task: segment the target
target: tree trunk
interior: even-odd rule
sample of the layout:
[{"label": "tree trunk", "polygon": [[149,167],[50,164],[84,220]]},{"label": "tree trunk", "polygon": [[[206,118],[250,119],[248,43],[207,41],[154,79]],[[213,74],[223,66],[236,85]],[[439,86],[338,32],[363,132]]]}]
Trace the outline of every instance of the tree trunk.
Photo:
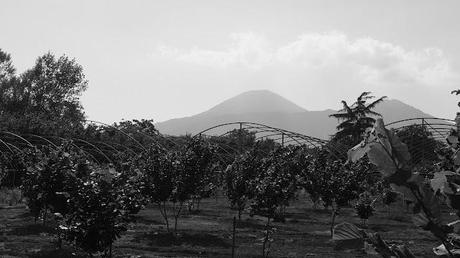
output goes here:
[{"label": "tree trunk", "polygon": [[174,234],[177,234],[177,229],[178,219],[180,215],[183,204],[183,202],[179,202],[179,207],[180,208],[176,209],[176,205],[175,202],[173,206],[174,212],[174,217],[175,221],[174,228]]},{"label": "tree trunk", "polygon": [[338,208],[336,208],[332,207],[331,223],[330,231],[331,233],[331,237],[333,237],[333,232],[335,224],[336,215],[338,214]]},{"label": "tree trunk", "polygon": [[43,211],[43,225],[45,225],[47,216],[47,210],[46,205]]},{"label": "tree trunk", "polygon": [[234,215],[233,220],[233,224],[232,241],[232,258],[236,257],[235,256],[236,240],[236,218]]},{"label": "tree trunk", "polygon": [[264,240],[263,243],[263,257],[266,258],[268,257],[269,252],[270,251],[265,249],[268,249],[267,244],[269,247],[269,236],[270,232],[269,228],[270,224],[270,217],[267,217],[267,220]]},{"label": "tree trunk", "polygon": [[167,231],[170,232],[169,220],[168,218],[166,206],[166,202],[163,202],[163,206],[162,207],[162,202],[159,202],[158,204],[160,211],[160,212],[164,219],[166,224]]}]

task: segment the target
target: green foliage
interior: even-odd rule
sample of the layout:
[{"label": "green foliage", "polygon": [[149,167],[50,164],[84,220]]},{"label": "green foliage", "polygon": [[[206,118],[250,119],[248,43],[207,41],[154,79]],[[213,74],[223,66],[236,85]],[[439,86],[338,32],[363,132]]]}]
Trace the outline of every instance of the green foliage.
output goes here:
[{"label": "green foliage", "polygon": [[402,142],[406,144],[411,157],[411,161],[413,165],[422,168],[430,165],[438,161],[438,157],[436,154],[437,149],[440,147],[440,143],[434,139],[432,134],[425,125],[419,125],[416,124],[412,125],[406,126],[396,132],[397,136],[401,139]]},{"label": "green foliage", "polygon": [[232,207],[236,206],[238,210],[238,218],[241,219],[242,211],[246,208],[248,201],[254,197],[255,186],[257,177],[260,172],[263,160],[262,161],[263,156],[261,151],[256,147],[242,155],[237,157],[233,163],[227,167],[224,173],[224,179],[226,194]]},{"label": "green foliage", "polygon": [[113,175],[113,179],[111,181],[111,185],[113,189],[117,195],[117,199],[119,203],[121,208],[128,214],[136,214],[145,206],[148,201],[148,197],[144,194],[143,189],[143,181],[142,179],[143,175],[137,170],[131,170],[127,169],[123,170],[118,170],[110,165],[108,166],[106,174],[109,175]]},{"label": "green foliage", "polygon": [[109,139],[109,142],[114,142],[119,144],[131,146],[133,149],[139,148],[138,144],[145,146],[155,145],[159,144],[158,141],[163,137],[158,137],[159,133],[154,125],[153,120],[147,120],[143,119],[139,120],[133,119],[135,120],[128,120],[122,121],[118,123],[115,123],[110,127],[103,126],[103,131],[98,132],[101,134],[106,132],[106,135],[99,135],[100,139],[101,138]]},{"label": "green foliage", "polygon": [[217,181],[215,155],[216,151],[215,147],[204,140],[200,139],[191,139],[186,146],[178,150],[168,151],[157,145],[153,145],[136,157],[133,158],[129,170],[140,172],[142,184],[141,191],[148,200],[157,204],[165,220],[168,232],[170,228],[169,225],[167,203],[173,203],[173,215],[175,222],[174,230],[177,231],[177,220],[181,214],[184,202],[191,200],[197,200],[210,196],[217,186]]},{"label": "green foliage", "polygon": [[[276,149],[260,164],[259,173],[255,179],[254,194],[251,205],[251,214],[256,214],[270,218],[274,218],[278,215],[284,216],[282,209],[290,204],[288,202],[294,198],[299,186],[298,182],[299,180],[300,168],[294,162],[296,153],[296,149],[286,147]],[[281,214],[276,212],[281,208]]]},{"label": "green foliage", "polygon": [[[87,178],[78,178],[75,182],[76,188],[67,194],[67,201],[70,208],[61,221],[59,228],[66,240],[74,242],[76,246],[90,253],[102,252],[107,253],[113,242],[120,237],[121,233],[127,229],[127,223],[131,221],[130,213],[129,204],[127,210],[125,194],[119,192],[119,189],[113,186],[116,176],[107,170],[95,170]],[[127,192],[127,189],[122,190]]]},{"label": "green foliage", "polygon": [[0,84],[1,84],[11,79],[15,74],[15,69],[12,63],[11,56],[11,55],[5,52],[0,49]]},{"label": "green foliage", "polygon": [[177,163],[176,161],[177,155],[172,152],[168,152],[156,145],[152,145],[149,149],[133,159],[130,169],[134,171],[138,171],[141,175],[141,179],[142,183],[141,192],[149,201],[158,204],[161,213],[165,220],[168,232],[170,230],[167,210],[166,207],[166,203],[171,200],[175,191],[177,186],[177,174],[178,172],[176,168]]},{"label": "green foliage", "polygon": [[262,162],[258,162],[257,175],[253,181],[252,190],[252,197],[250,207],[250,216],[259,215],[267,218],[267,222],[265,226],[264,235],[262,242],[262,253],[263,257],[268,257],[271,244],[274,240],[272,236],[275,230],[270,224],[271,219],[276,219],[284,221],[284,208],[289,205],[290,200],[294,198],[299,186],[298,184],[300,171],[300,167],[295,163],[295,159],[298,149],[287,147],[286,148],[280,147],[271,152]]},{"label": "green foliage", "polygon": [[25,159],[27,158],[27,154],[31,151],[29,150],[25,150],[21,152],[4,152],[0,153],[0,187],[18,187],[22,185],[24,176],[26,172],[26,168],[27,168]]},{"label": "green foliage", "polygon": [[380,114],[372,110],[387,97],[385,96],[377,99],[368,104],[366,102],[375,98],[371,95],[371,92],[363,92],[351,106],[348,105],[347,102],[342,100],[343,108],[337,113],[329,115],[337,119],[342,122],[337,126],[338,131],[332,140],[344,141],[349,142],[353,145],[360,141],[362,138],[362,136],[366,129],[373,126],[375,120],[372,116],[380,116]]},{"label": "green foliage", "polygon": [[165,150],[157,146],[151,146],[148,150],[142,153],[137,157],[134,160],[131,167],[132,170],[139,170],[142,176],[143,185],[142,189],[145,196],[149,198],[150,201],[157,203],[168,201],[171,197],[172,194],[175,189],[176,173],[174,165],[174,157],[172,153],[169,153]]},{"label": "green foliage", "polygon": [[385,205],[389,205],[396,202],[398,195],[397,193],[391,190],[388,190],[384,192],[382,198],[384,200],[382,200]]},{"label": "green foliage", "polygon": [[306,158],[309,162],[307,167],[303,166],[302,175],[302,183],[304,188],[309,194],[313,201],[321,199],[325,207],[329,207],[333,205],[337,207],[348,205],[350,201],[358,198],[359,194],[375,185],[377,180],[373,176],[374,167],[368,161],[364,159],[359,162],[352,164],[344,164],[341,160],[337,160],[332,156],[330,156],[327,150],[321,150],[313,154],[306,156]]},{"label": "green foliage", "polygon": [[373,246],[378,253],[383,257],[412,258],[416,258],[405,245],[390,244],[383,240],[378,233],[369,233],[362,230],[352,224],[344,222],[336,226],[334,230],[333,240],[337,248],[344,249],[364,249],[364,242],[366,242]]},{"label": "green foliage", "polygon": [[90,254],[100,252],[107,253],[112,244],[126,228],[126,224],[133,219],[132,215],[138,212],[144,204],[144,199],[140,191],[141,187],[140,175],[129,171],[116,171],[111,165],[103,167],[94,164],[87,160],[86,156],[69,142],[56,148],[46,147],[29,151],[26,161],[27,171],[23,179],[22,189],[26,198],[29,209],[37,218],[41,213],[45,216],[49,213],[55,215],[54,219],[58,222],[57,230],[59,239],[64,239],[69,241]]},{"label": "green foliage", "polygon": [[355,206],[355,211],[356,209],[357,214],[363,221],[363,225],[365,225],[366,220],[373,215],[374,209],[373,204],[374,206],[374,201],[371,196],[369,192],[365,191],[367,192],[360,193],[358,201]]},{"label": "green foliage", "polygon": [[[457,239],[460,239],[458,232],[450,223],[445,223],[441,214],[441,205],[443,200],[447,200],[447,204],[459,214],[460,207],[459,194],[460,176],[457,171],[440,171],[434,174],[434,178],[427,184],[425,179],[418,174],[412,172],[409,149],[392,131],[386,130],[382,120],[378,120],[375,125],[372,131],[369,132],[363,142],[350,150],[348,154],[351,161],[355,161],[367,155],[370,161],[378,167],[383,178],[390,183],[391,187],[396,191],[404,193],[406,197],[415,202],[413,221],[418,226],[429,231],[441,241],[446,252],[449,256],[453,256],[452,253],[456,253],[460,248]],[[452,151],[446,151],[446,160],[443,165],[448,164],[447,168],[457,168],[460,164],[455,160],[458,160],[458,133],[454,131],[451,135],[449,141]]]},{"label": "green foliage", "polygon": [[235,156],[243,154],[246,152],[250,151],[254,148],[258,148],[262,152],[266,154],[270,153],[270,152],[280,145],[272,139],[260,139],[256,140],[255,132],[252,132],[246,129],[235,129],[222,136],[212,136],[207,139],[214,145],[218,147],[217,152],[219,156],[223,157],[230,162],[232,162]]},{"label": "green foliage", "polygon": [[183,202],[192,198],[200,198],[209,197],[215,188],[216,176],[214,172],[216,171],[215,155],[216,151],[215,147],[206,141],[201,139],[192,139],[186,147],[181,152],[176,161],[176,169],[178,170],[177,185],[176,190],[173,196],[173,201]]},{"label": "green foliage", "polygon": [[84,127],[82,125],[84,118],[83,108],[79,102],[79,97],[86,88],[87,84],[84,76],[82,67],[73,60],[65,56],[57,58],[52,54],[48,53],[38,58],[34,67],[28,70],[19,76],[16,76],[12,67],[10,57],[6,54],[0,51],[0,73],[2,77],[0,84],[0,128],[5,131],[13,131],[20,134],[25,133],[32,133],[42,135],[73,135]]},{"label": "green foliage", "polygon": [[23,180],[22,189],[26,198],[29,208],[36,218],[43,212],[45,217],[48,212],[65,214],[68,210],[67,199],[62,193],[74,191],[76,176],[77,161],[82,158],[81,154],[73,150],[70,146],[70,143],[57,148],[56,150],[46,147],[41,150],[37,150],[32,153],[33,157],[29,158],[27,170]]}]

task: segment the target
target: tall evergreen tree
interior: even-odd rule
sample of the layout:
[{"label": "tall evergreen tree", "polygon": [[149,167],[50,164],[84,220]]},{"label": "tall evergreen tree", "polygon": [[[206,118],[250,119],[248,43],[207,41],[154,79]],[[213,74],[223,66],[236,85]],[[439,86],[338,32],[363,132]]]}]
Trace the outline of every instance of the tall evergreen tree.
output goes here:
[{"label": "tall evergreen tree", "polygon": [[373,117],[382,115],[372,110],[387,97],[385,96],[381,97],[375,100],[370,103],[366,103],[370,100],[374,99],[375,97],[371,95],[371,92],[363,92],[351,106],[348,105],[346,101],[342,100],[343,108],[336,113],[330,115],[330,116],[338,119],[340,123],[337,127],[338,132],[334,136],[333,140],[345,141],[351,144],[355,144],[361,140],[363,134],[368,127],[372,127],[375,121]]}]

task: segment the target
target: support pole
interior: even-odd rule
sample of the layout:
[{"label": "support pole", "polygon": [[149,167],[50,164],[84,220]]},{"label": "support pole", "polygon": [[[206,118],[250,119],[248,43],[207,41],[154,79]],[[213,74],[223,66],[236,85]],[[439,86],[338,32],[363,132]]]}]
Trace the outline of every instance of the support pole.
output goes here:
[{"label": "support pole", "polygon": [[233,224],[232,241],[232,256],[230,257],[234,258],[235,256],[236,239],[236,216],[234,216],[233,219]]},{"label": "support pole", "polygon": [[239,148],[240,156],[243,152],[243,133],[242,129],[243,125],[240,121],[239,126],[240,124],[239,131]]}]

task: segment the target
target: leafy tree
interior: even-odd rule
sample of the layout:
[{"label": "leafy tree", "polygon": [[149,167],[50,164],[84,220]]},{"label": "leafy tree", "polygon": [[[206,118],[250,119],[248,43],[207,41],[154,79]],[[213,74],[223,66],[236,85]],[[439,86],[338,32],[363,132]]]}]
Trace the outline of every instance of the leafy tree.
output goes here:
[{"label": "leafy tree", "polygon": [[165,221],[168,232],[170,231],[170,227],[167,204],[171,199],[176,187],[177,170],[174,163],[176,156],[174,154],[156,146],[151,146],[148,151],[144,152],[137,158],[133,164],[134,169],[140,168],[142,175],[143,186],[142,190],[144,195],[152,202],[157,204]]},{"label": "leafy tree", "polygon": [[396,132],[397,135],[401,140],[404,143],[408,146],[409,153],[411,154],[411,162],[418,167],[423,167],[429,165],[439,161],[436,151],[441,146],[439,142],[434,139],[432,134],[426,126],[414,124],[414,125],[405,126]]},{"label": "leafy tree", "polygon": [[184,203],[193,199],[200,199],[208,196],[215,189],[215,148],[205,141],[201,139],[191,139],[188,144],[179,150],[166,152],[160,148],[156,147],[151,148],[144,156],[140,162],[140,168],[145,173],[144,181],[145,179],[144,187],[150,199],[160,205],[160,209],[169,229],[169,225],[166,204],[168,200],[172,205],[172,214],[174,221],[174,232],[177,233],[177,228],[178,220],[183,210]]},{"label": "leafy tree", "polygon": [[[349,160],[354,162],[366,156],[378,169],[381,175],[391,186],[393,190],[403,193],[409,199],[415,203],[413,220],[416,225],[425,230],[429,231],[441,241],[442,245],[432,250],[438,255],[446,255],[452,257],[460,250],[459,242],[460,236],[456,227],[457,222],[445,223],[441,210],[441,205],[445,200],[449,206],[460,214],[459,195],[455,194],[459,191],[460,176],[457,172],[444,170],[434,173],[434,178],[428,183],[419,173],[414,173],[408,148],[393,131],[387,130],[384,125],[383,120],[379,119],[375,124],[373,130],[368,133],[362,143],[358,144],[349,151]],[[363,238],[375,246],[378,252],[385,256],[414,257],[410,254],[400,253],[398,251],[379,238],[364,232]],[[454,131],[452,135],[456,135],[457,141],[448,141],[452,145],[448,147],[454,150],[449,156],[456,169],[459,164],[458,144],[452,142],[458,142],[458,133]],[[353,230],[340,227],[337,233],[342,236]]]},{"label": "leafy tree", "polygon": [[138,174],[127,171],[118,171],[112,166],[101,167],[90,162],[83,153],[73,147],[70,141],[53,149],[49,146],[29,151],[26,160],[27,168],[22,187],[29,208],[36,218],[42,213],[44,224],[47,213],[52,213],[58,223],[57,228],[59,243],[64,239],[69,241],[90,254],[103,252],[105,256],[110,256],[112,244],[126,228],[127,223],[133,220],[133,214],[137,213],[144,203],[144,199],[140,192],[141,186]]},{"label": "leafy tree", "polygon": [[[178,175],[176,179],[177,185],[176,191],[173,197],[173,204],[179,204],[178,215],[180,212],[184,201],[192,201],[199,202],[202,198],[209,197],[211,193],[215,190],[217,183],[216,168],[216,147],[203,139],[195,138],[190,140],[188,144],[181,150],[180,155],[177,160],[177,167]],[[175,229],[177,226],[178,214],[175,218]]]},{"label": "leafy tree", "polygon": [[366,129],[373,126],[375,119],[371,116],[382,116],[373,110],[374,108],[386,98],[386,96],[377,99],[368,104],[367,101],[374,99],[374,96],[370,95],[372,92],[363,92],[351,106],[348,105],[346,101],[342,100],[343,108],[337,113],[329,115],[341,121],[337,128],[339,130],[334,137],[335,140],[338,140],[350,142],[351,146],[352,146],[361,140],[362,136]]},{"label": "leafy tree", "polygon": [[147,197],[142,190],[143,185],[142,174],[138,169],[133,170],[127,169],[118,169],[111,164],[109,164],[107,170],[114,176],[111,183],[116,192],[119,197],[117,197],[122,209],[126,211],[127,214],[137,214],[145,205],[148,201]]},{"label": "leafy tree", "polygon": [[288,206],[290,201],[294,198],[298,188],[298,171],[292,166],[287,164],[291,162],[295,152],[288,148],[278,148],[271,153],[262,163],[259,168],[259,172],[255,180],[254,193],[250,207],[251,215],[259,215],[267,218],[262,246],[262,251],[263,257],[268,257],[270,250],[270,245],[273,240],[272,235],[275,229],[270,226],[270,221],[275,218],[279,217],[281,209],[281,215],[284,215],[284,207]]},{"label": "leafy tree", "polygon": [[23,182],[23,179],[27,169],[26,161],[25,160],[29,151],[27,148],[23,151],[19,152],[2,152],[0,155],[0,187],[8,187],[12,188],[21,186]]},{"label": "leafy tree", "polygon": [[[51,53],[47,53],[37,59],[35,66],[19,76],[13,76],[13,78],[0,84],[0,92],[2,101],[0,105],[0,114],[2,118],[0,126],[3,130],[14,131],[18,133],[32,133],[42,135],[72,135],[83,128],[84,114],[83,109],[79,101],[79,97],[86,88],[87,84],[82,68],[76,61],[65,56],[57,58]],[[5,69],[11,72],[11,68]]]},{"label": "leafy tree", "polygon": [[236,155],[240,155],[251,149],[256,143],[256,137],[255,133],[245,129],[235,129],[222,136],[214,136],[209,137],[209,141],[213,144],[219,147],[219,155],[225,156],[229,156],[233,159]]},{"label": "leafy tree", "polygon": [[308,156],[309,164],[302,170],[301,177],[302,185],[313,201],[321,199],[325,207],[332,207],[331,220],[331,233],[332,235],[336,217],[339,213],[341,208],[349,205],[350,201],[357,199],[360,193],[370,189],[376,184],[377,180],[372,174],[374,168],[366,159],[354,164],[349,163],[345,165],[342,160],[338,160],[329,155],[329,151],[324,149],[320,149]]},{"label": "leafy tree", "polygon": [[24,181],[22,185],[22,189],[26,198],[29,208],[37,220],[41,212],[43,215],[43,224],[46,220],[46,216],[48,212],[66,214],[68,211],[67,198],[61,193],[68,192],[72,192],[74,189],[76,177],[75,173],[77,165],[77,161],[81,158],[81,154],[72,150],[69,144],[67,144],[54,149],[45,146],[41,151],[35,151],[32,158],[28,162],[27,172],[24,177]]},{"label": "leafy tree", "polygon": [[373,215],[374,209],[373,205],[374,203],[374,199],[373,201],[372,197],[369,192],[365,191],[359,195],[359,197],[358,201],[355,206],[355,210],[356,210],[358,216],[361,218],[363,227],[364,226],[366,226],[366,222],[369,218],[369,217]]},{"label": "leafy tree", "polygon": [[236,207],[238,211],[238,219],[241,220],[241,216],[243,211],[246,207],[249,200],[253,198],[255,183],[254,181],[257,177],[262,164],[262,154],[257,146],[249,151],[237,157],[232,164],[227,167],[224,173],[224,178],[226,194],[232,207]]},{"label": "leafy tree", "polygon": [[[157,145],[160,138],[159,132],[154,125],[153,120],[148,120],[144,119],[138,120],[134,119],[132,120],[128,120],[122,121],[118,123],[114,123],[112,127],[104,128],[109,131],[113,136],[111,140],[117,142],[121,144],[128,144],[132,145],[134,140],[139,144],[146,146],[152,145],[153,144]],[[123,134],[119,132],[122,130]],[[132,147],[138,147],[137,145]]]},{"label": "leafy tree", "polygon": [[15,74],[15,69],[12,63],[11,56],[11,55],[5,52],[0,49],[0,84],[5,82],[13,78]]},{"label": "leafy tree", "polygon": [[[451,94],[459,95],[460,93],[460,89],[455,90],[451,91]],[[458,102],[458,106],[460,107],[460,102]]]},{"label": "leafy tree", "polygon": [[80,178],[75,181],[75,190],[67,194],[67,201],[70,209],[60,221],[59,230],[66,240],[75,243],[75,245],[88,253],[92,256],[93,253],[102,252],[103,256],[107,256],[111,257],[112,243],[121,236],[121,233],[127,229],[127,224],[132,221],[132,211],[126,209],[125,203],[126,199],[124,194],[119,192],[118,188],[114,187],[114,180],[116,180],[116,175],[105,169],[96,169],[85,178]]}]

